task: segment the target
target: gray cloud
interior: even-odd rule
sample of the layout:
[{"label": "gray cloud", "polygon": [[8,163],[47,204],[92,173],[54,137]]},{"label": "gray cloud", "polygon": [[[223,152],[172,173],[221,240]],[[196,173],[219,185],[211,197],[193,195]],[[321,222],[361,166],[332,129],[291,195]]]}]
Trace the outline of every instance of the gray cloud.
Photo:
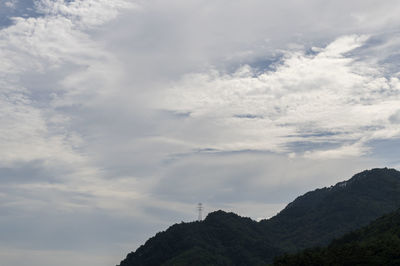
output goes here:
[{"label": "gray cloud", "polygon": [[[7,19],[1,22],[0,41],[0,169],[1,227],[0,256],[6,258],[8,265],[23,265],[20,254],[24,254],[32,265],[53,265],[63,260],[66,265],[108,265],[115,263],[149,237],[174,222],[196,219],[196,202],[203,201],[207,211],[222,208],[255,218],[271,216],[300,193],[340,181],[363,169],[380,166],[399,166],[395,149],[384,155],[386,147],[396,145],[399,132],[397,115],[399,99],[398,48],[399,4],[395,1],[362,1],[322,3],[318,1],[213,1],[132,1],[114,0],[61,1],[39,0],[34,10],[30,1],[1,1],[0,16]],[[12,25],[7,20],[12,16],[17,16]]]},{"label": "gray cloud", "polygon": [[[364,159],[357,161],[352,161],[353,165],[345,164],[343,160],[319,161],[304,159],[297,159],[282,155],[278,155],[266,152],[243,151],[231,153],[207,153],[193,154],[171,164],[164,173],[154,190],[154,196],[186,202],[194,204],[199,201],[214,205],[221,203],[233,204],[243,201],[250,201],[262,203],[279,203],[292,201],[301,191],[307,191],[316,185],[322,187],[327,180],[333,183],[340,181],[347,172],[356,171],[365,167],[369,162]],[[342,173],[333,170],[338,165],[345,167]]]},{"label": "gray cloud", "polygon": [[62,169],[53,169],[53,172],[48,171],[51,170],[43,164],[45,163],[41,161],[31,161],[27,162],[14,162],[12,165],[0,167],[0,178],[2,184],[9,183],[28,183],[43,182],[48,182],[52,183],[57,181],[57,176],[59,176]]},{"label": "gray cloud", "polygon": [[396,112],[389,117],[389,120],[391,123],[398,124],[400,123],[400,111],[398,111]]}]

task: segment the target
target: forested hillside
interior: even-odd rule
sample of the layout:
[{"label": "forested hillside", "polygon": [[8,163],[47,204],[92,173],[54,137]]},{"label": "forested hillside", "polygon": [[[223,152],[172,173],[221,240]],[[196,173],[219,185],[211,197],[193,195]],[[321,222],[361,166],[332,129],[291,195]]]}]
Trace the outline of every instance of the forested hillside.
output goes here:
[{"label": "forested hillside", "polygon": [[293,265],[384,265],[400,265],[400,209],[374,221],[369,225],[360,229],[347,234],[339,239],[335,240],[326,248],[320,248],[308,249],[293,255],[286,255],[275,259],[274,265],[278,266]]},{"label": "forested hillside", "polygon": [[327,245],[332,239],[337,238],[346,233],[366,225],[379,217],[400,207],[400,172],[393,169],[384,168],[365,171],[353,176],[350,180],[342,182],[330,187],[309,192],[297,198],[278,214],[270,219],[259,222],[230,213],[219,211],[209,214],[205,220],[201,222],[182,223],[174,225],[164,232],[159,233],[134,252],[128,254],[127,258],[121,262],[120,266],[149,265],[264,265],[272,262],[275,256],[288,252],[294,252],[306,248]]}]

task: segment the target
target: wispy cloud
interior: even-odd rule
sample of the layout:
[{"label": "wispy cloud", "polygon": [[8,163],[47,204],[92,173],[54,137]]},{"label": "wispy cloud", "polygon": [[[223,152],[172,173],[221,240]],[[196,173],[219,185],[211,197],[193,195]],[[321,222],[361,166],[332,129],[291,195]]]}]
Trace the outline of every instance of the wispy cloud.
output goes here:
[{"label": "wispy cloud", "polygon": [[[329,185],[365,168],[384,164],[378,145],[389,145],[399,137],[399,36],[396,30],[400,24],[398,3],[394,1],[338,1],[332,3],[288,1],[278,2],[257,0],[245,1],[173,1],[77,0],[0,1],[0,169],[1,227],[0,253],[5,255],[9,265],[21,265],[20,254],[24,253],[38,265],[54,265],[54,256],[64,256],[66,265],[108,264],[114,263],[154,233],[174,222],[194,219],[196,202],[204,201],[207,211],[222,207],[255,218],[272,215],[284,204],[300,193],[319,186]],[[396,153],[392,150],[389,161],[395,162]]]},{"label": "wispy cloud", "polygon": [[[357,55],[356,49],[362,47],[368,40],[367,36],[350,35],[341,37],[324,47],[314,48],[315,53],[309,55],[304,51],[287,51],[274,70],[269,70],[261,74],[255,73],[250,66],[243,66],[232,74],[222,74],[217,71],[206,73],[189,74],[166,91],[160,103],[163,108],[174,111],[189,112],[191,120],[178,137],[196,145],[225,150],[233,150],[248,149],[292,152],[286,144],[292,141],[305,141],[304,134],[316,132],[329,132],[320,136],[314,135],[314,141],[324,140],[344,143],[337,152],[333,151],[319,152],[319,156],[347,155],[360,156],[369,150],[363,145],[368,139],[394,137],[400,133],[392,125],[400,98],[399,78],[396,72],[387,77],[387,73],[378,66],[362,60]],[[209,134],[207,140],[197,139],[190,132],[198,132],[212,125],[214,126],[213,135]],[[251,114],[252,119],[242,119],[250,117],[239,116],[236,114]],[[310,146],[310,152],[314,148]]]}]

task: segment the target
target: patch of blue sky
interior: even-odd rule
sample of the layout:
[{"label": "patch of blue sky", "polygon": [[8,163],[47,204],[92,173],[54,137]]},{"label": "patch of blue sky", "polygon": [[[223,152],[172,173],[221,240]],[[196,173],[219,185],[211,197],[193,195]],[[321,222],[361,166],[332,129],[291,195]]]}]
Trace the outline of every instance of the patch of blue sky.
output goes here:
[{"label": "patch of blue sky", "polygon": [[277,67],[282,61],[283,54],[276,54],[276,55],[264,58],[258,58],[248,63],[248,64],[254,71],[256,73],[260,74],[269,71],[275,71]]},{"label": "patch of blue sky", "polygon": [[219,69],[228,74],[232,74],[238,71],[242,67],[247,65],[251,67],[252,71],[253,77],[256,77],[266,72],[275,71],[282,61],[284,54],[282,53],[269,54],[266,50],[265,53],[260,53],[262,54],[256,56],[250,55],[245,58],[234,58],[225,62],[216,65]]},{"label": "patch of blue sky", "polygon": [[38,13],[35,8],[35,0],[0,0],[0,28],[4,28],[9,26],[13,24],[13,17],[21,17],[25,18],[42,16],[43,14]]},{"label": "patch of blue sky", "polygon": [[370,157],[376,158],[385,162],[388,166],[393,167],[400,166],[400,138],[394,138],[390,139],[373,140],[367,143],[367,144],[371,149]]},{"label": "patch of blue sky", "polygon": [[161,114],[167,116],[167,117],[171,117],[179,119],[190,117],[191,113],[192,112],[182,112],[167,110],[160,110]]},{"label": "patch of blue sky", "polygon": [[339,132],[323,131],[316,131],[318,132],[301,133],[294,135],[289,135],[286,137],[295,137],[306,138],[323,137],[329,137],[338,135],[344,133]]},{"label": "patch of blue sky", "polygon": [[303,153],[308,151],[327,150],[338,148],[344,144],[340,142],[330,141],[292,141],[294,142],[289,142],[285,144],[285,147],[291,152],[299,153]]},{"label": "patch of blue sky", "polygon": [[263,116],[251,114],[238,114],[234,115],[235,118],[250,119],[262,119],[263,117]]}]

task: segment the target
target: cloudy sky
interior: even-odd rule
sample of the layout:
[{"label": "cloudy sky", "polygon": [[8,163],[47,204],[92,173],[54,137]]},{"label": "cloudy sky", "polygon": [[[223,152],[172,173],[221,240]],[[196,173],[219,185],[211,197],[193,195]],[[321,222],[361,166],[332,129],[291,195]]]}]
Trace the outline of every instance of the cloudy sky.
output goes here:
[{"label": "cloudy sky", "polygon": [[350,1],[294,0],[277,1],[267,0],[0,0],[0,264],[6,266],[115,265],[152,235],[174,223],[197,219],[196,204],[202,201],[206,212],[223,209],[256,219],[270,217],[299,195],[309,190],[330,185],[349,178],[361,170],[383,166],[399,168],[400,115],[400,3],[396,0],[354,0]]}]

